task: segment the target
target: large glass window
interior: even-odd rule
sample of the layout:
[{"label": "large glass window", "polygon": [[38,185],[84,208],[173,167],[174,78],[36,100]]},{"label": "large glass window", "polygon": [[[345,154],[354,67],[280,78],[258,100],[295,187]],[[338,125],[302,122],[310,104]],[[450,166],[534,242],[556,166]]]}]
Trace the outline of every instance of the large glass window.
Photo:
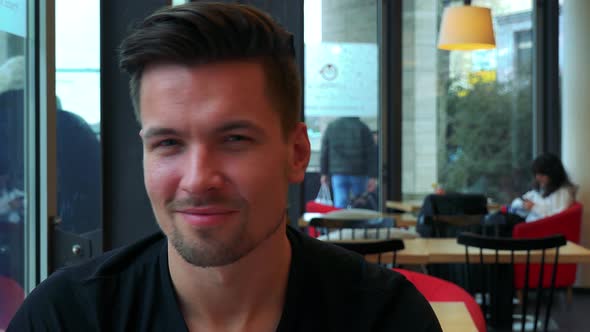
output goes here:
[{"label": "large glass window", "polygon": [[[532,1],[492,0],[473,1],[472,5],[492,8],[497,48],[492,50],[478,51],[445,51],[437,49],[438,30],[443,9],[443,1],[423,1],[403,0],[403,91],[402,192],[405,199],[418,199],[433,191],[433,187],[442,187],[445,191],[483,193],[494,201],[505,202],[525,191],[531,182],[530,167],[532,156],[532,52],[533,48],[532,29]],[[463,1],[451,1],[450,6],[462,5]]]},{"label": "large glass window", "polygon": [[56,115],[57,131],[57,172],[58,212],[61,222],[56,225],[56,239],[54,247],[54,268],[79,261],[100,253],[102,249],[101,240],[101,185],[100,132],[100,29],[99,0],[55,0],[56,88],[57,111]]},{"label": "large glass window", "polygon": [[27,1],[1,1],[0,6],[0,295],[2,306],[0,306],[0,330],[6,329],[8,322],[24,298],[26,265],[25,224],[30,222],[26,213],[27,191],[27,169],[26,146],[27,116],[30,111],[25,102],[28,89],[27,80],[27,59],[30,55],[26,53],[27,35]]},{"label": "large glass window", "polygon": [[305,181],[305,201],[315,200],[323,174],[331,188],[334,204],[338,207],[358,207],[378,209],[378,201],[373,179],[378,177],[378,155],[377,141],[379,126],[377,16],[377,0],[306,0],[304,4],[305,77],[304,88],[304,102],[305,120],[311,142],[312,154]]}]

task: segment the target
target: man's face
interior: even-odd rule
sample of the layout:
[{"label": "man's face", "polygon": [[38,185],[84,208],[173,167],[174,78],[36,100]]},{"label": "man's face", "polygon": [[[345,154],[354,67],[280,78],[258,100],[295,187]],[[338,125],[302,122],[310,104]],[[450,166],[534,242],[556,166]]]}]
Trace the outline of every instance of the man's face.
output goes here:
[{"label": "man's face", "polygon": [[261,65],[255,62],[224,62],[193,67],[174,65],[158,65],[146,68],[141,81],[140,101],[144,162],[145,184],[157,221],[170,242],[187,262],[197,266],[220,266],[234,262],[247,254],[284,225],[288,184],[302,181],[309,158],[310,150],[305,125],[301,123],[285,139],[281,129],[279,112],[275,111],[269,98]]}]

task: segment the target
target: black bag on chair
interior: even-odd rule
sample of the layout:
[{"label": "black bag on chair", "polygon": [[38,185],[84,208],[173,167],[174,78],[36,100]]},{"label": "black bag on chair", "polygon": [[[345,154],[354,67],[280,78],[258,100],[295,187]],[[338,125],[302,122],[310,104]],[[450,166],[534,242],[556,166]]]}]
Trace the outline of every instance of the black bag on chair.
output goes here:
[{"label": "black bag on chair", "polygon": [[[436,194],[432,194],[425,197],[421,210],[418,217],[417,232],[423,237],[432,238],[456,237],[463,232],[470,232],[478,234],[486,234],[489,230],[483,227],[483,220],[488,212],[487,207],[487,198],[481,194],[449,193],[440,195]],[[427,268],[429,274],[452,282],[464,287],[466,286],[466,281],[464,275],[464,264],[429,264]]]},{"label": "black bag on chair", "polygon": [[[433,217],[442,215],[446,216],[467,215],[485,215],[488,213],[487,206],[487,199],[484,195],[480,194],[449,193],[444,195],[434,194],[426,196],[419,214],[417,230],[423,237],[432,237],[433,231],[432,223],[430,221]],[[449,234],[441,237],[455,237],[461,231],[465,231],[462,229],[458,230],[449,229]]]}]

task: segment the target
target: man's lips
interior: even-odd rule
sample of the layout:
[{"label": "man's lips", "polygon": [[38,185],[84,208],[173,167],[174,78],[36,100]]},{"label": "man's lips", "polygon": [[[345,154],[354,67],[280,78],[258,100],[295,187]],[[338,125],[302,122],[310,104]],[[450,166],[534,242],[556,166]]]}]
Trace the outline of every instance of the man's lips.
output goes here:
[{"label": "man's lips", "polygon": [[193,207],[189,208],[185,208],[174,211],[182,217],[184,221],[193,226],[214,226],[228,221],[228,217],[230,217],[239,212],[239,210],[234,208],[222,207]]},{"label": "man's lips", "polygon": [[237,209],[233,208],[223,207],[193,207],[189,208],[180,209],[176,212],[187,214],[203,215],[226,214],[230,213],[237,212]]}]

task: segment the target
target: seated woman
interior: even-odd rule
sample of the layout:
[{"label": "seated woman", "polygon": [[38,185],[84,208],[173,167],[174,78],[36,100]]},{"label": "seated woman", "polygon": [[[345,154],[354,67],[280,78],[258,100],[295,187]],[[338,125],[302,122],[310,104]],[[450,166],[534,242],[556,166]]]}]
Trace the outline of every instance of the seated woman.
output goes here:
[{"label": "seated woman", "polygon": [[535,159],[532,165],[532,171],[535,177],[534,188],[523,195],[519,198],[515,199],[507,210],[508,214],[514,214],[529,222],[559,213],[569,207],[574,201],[577,187],[571,182],[560,159],[556,156],[550,153],[544,153]]}]

